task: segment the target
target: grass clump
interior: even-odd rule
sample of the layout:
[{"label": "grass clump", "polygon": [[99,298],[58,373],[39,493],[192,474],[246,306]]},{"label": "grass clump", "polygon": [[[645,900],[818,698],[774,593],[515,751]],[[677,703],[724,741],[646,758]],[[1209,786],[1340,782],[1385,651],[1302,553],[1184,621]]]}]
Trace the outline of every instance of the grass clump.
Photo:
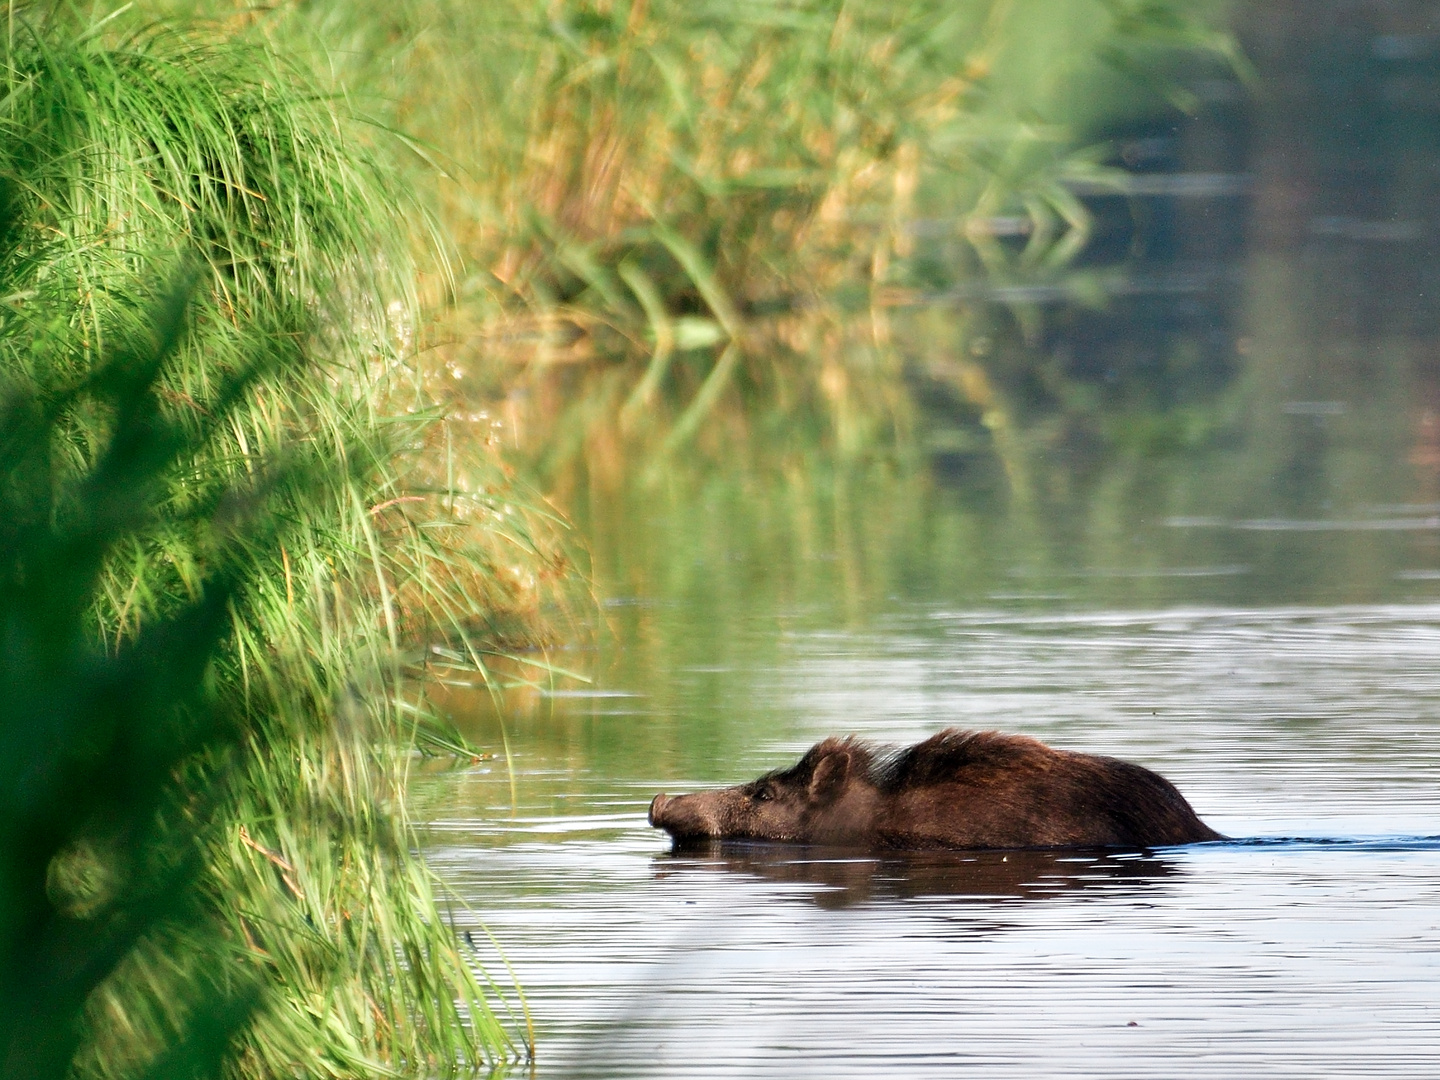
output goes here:
[{"label": "grass clump", "polygon": [[[268,547],[281,531],[281,489],[304,493],[309,482],[290,468],[253,482],[231,482],[184,506],[166,505],[170,474],[204,447],[258,369],[220,380],[206,403],[212,419],[194,424],[164,408],[157,390],[180,333],[184,298],[178,295],[158,314],[156,341],[127,342],[66,378],[66,338],[28,342],[47,370],[37,378],[8,370],[0,387],[0,664],[4,801],[0,806],[0,1059],[5,1077],[65,1076],[84,1038],[81,1018],[93,993],[150,938],[200,933],[207,916],[196,887],[204,843],[217,841],[217,787],[236,779],[237,756],[253,727],[218,690],[217,670],[228,647],[233,616],[247,608],[250,546]],[[106,567],[126,545],[150,540],[158,529],[185,536],[197,557],[191,590],[113,645],[96,633],[94,610]],[[257,1007],[263,986],[257,967],[232,962],[227,970],[198,972],[184,999],[184,1037],[168,1049],[179,1059],[213,1071],[231,1031]],[[92,436],[80,463],[69,454],[77,421]],[[193,776],[187,790],[174,782],[181,770]]]},{"label": "grass clump", "polygon": [[[23,1050],[41,1027],[18,1020],[8,1028],[7,1075],[124,1077],[213,1064],[232,1076],[444,1073],[482,1070],[518,1052],[440,913],[403,808],[410,750],[430,730],[414,675],[433,643],[450,662],[485,671],[488,653],[537,629],[544,583],[564,569],[532,535],[506,475],[484,451],[444,458],[445,428],[414,369],[416,238],[367,130],[262,42],[140,25],[127,15],[95,23],[62,6],[15,5],[6,23],[0,115],[0,372],[11,399],[3,474],[9,516],[7,617],[41,643],[47,670],[33,679],[21,653],[7,653],[5,679],[28,690],[7,707],[6,737],[35,744],[33,761],[82,761],[56,796],[18,824],[6,842],[28,862],[7,874],[7,997],[24,1004],[35,925],[66,927],[105,946],[54,1006],[42,994],[14,1016],[50,1010],[44,1029],[64,1032],[42,1059]],[[159,657],[123,685],[103,673],[152,654]],[[180,260],[193,280],[182,310],[168,288]],[[110,465],[125,448],[144,459],[130,474]],[[66,664],[117,690],[99,698]],[[34,549],[61,569],[40,583]]]}]

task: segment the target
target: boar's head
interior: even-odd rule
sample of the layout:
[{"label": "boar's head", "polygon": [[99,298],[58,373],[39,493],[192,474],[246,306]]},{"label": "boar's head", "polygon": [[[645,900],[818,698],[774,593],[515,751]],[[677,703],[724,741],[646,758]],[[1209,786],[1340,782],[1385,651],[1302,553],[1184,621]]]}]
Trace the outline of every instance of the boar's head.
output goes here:
[{"label": "boar's head", "polygon": [[867,777],[868,753],[864,746],[849,740],[828,739],[814,746],[796,765],[787,770],[773,772],[744,785],[679,796],[657,795],[650,806],[649,823],[668,832],[678,842],[702,839],[749,839],[812,843],[855,843],[867,839],[874,825],[876,790]]}]

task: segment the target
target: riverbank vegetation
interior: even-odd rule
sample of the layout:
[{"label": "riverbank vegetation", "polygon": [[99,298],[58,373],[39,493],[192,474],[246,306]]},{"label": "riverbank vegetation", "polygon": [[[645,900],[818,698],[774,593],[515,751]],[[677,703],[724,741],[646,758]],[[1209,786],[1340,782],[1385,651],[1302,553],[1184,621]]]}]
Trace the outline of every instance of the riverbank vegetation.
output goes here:
[{"label": "riverbank vegetation", "polygon": [[[1162,72],[1179,57],[1232,57],[1231,45],[1194,5],[1117,0],[797,3],[781,0],[720,4],[640,0],[509,1],[480,5],[428,0],[376,12],[342,0],[327,0],[269,22],[269,33],[308,31],[347,85],[368,87],[443,176],[434,189],[438,218],[458,257],[453,323],[432,371],[481,421],[492,423],[556,484],[575,468],[631,476],[696,440],[713,457],[764,440],[791,453],[815,447],[847,457],[905,443],[916,418],[895,312],[949,296],[963,283],[1055,285],[1087,293],[1067,268],[1087,240],[1090,216],[1073,188],[1106,183],[1105,148],[1091,143],[1103,126],[1189,104]],[[971,409],[992,414],[997,441],[1007,437],[993,379],[982,362],[947,374]],[[1037,310],[1019,302],[1012,312],[1033,329]]]},{"label": "riverbank vegetation", "polygon": [[417,223],[362,125],[263,42],[142,24],[124,13],[97,22],[60,7],[16,6],[7,21],[0,118],[0,349],[3,353],[3,588],[6,770],[3,935],[4,1075],[116,1077],[221,1070],[232,1076],[473,1073],[521,1053],[524,1023],[497,1020],[481,977],[444,918],[403,809],[412,749],[447,742],[427,714],[420,675],[427,655],[480,674],[495,647],[539,640],[542,580],[559,572],[501,467],[478,446],[447,454],[438,411],[415,370]]}]

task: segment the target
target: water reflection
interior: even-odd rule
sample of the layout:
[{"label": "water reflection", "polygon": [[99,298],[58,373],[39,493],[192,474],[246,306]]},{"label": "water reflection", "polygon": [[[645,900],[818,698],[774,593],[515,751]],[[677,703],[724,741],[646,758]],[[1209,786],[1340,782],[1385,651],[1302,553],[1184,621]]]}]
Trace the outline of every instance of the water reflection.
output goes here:
[{"label": "water reflection", "polygon": [[787,887],[782,894],[829,910],[923,898],[989,905],[997,901],[1033,901],[1075,897],[1082,893],[1134,899],[1155,893],[1165,878],[1180,871],[1178,864],[1161,855],[1102,852],[1053,852],[1025,850],[1002,852],[920,852],[875,856],[773,844],[713,842],[677,848],[652,862],[654,879],[661,881],[681,873],[710,872],[746,875],[758,881]]}]

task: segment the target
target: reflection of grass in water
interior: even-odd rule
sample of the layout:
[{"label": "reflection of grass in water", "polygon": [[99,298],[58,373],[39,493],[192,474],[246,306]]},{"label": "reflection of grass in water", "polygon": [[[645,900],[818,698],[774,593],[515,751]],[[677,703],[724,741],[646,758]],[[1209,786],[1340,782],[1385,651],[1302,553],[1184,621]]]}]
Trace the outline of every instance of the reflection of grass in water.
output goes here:
[{"label": "reflection of grass in water", "polygon": [[[10,731],[38,739],[38,715],[90,727],[55,744],[78,761],[35,845],[10,844],[7,976],[11,1038],[59,1039],[13,1075],[55,1075],[65,1067],[64,1030],[22,1018],[71,1012],[91,985],[77,1069],[82,1076],[132,1076],[165,1047],[193,1035],[218,1054],[234,1022],[255,1006],[226,1066],[235,1075],[339,1075],[479,1068],[513,1050],[438,911],[402,809],[409,748],[426,727],[403,663],[411,643],[448,638],[455,664],[484,667],[483,641],[517,641],[534,627],[547,564],[504,475],[480,447],[467,458],[422,455],[444,445],[429,401],[405,364],[413,317],[409,241],[360,131],[264,47],[162,32],[128,35],[124,16],[101,28],[32,10],[7,22],[0,160],[0,363],[16,406],[6,467],[10,621],[31,636],[52,670],[31,677],[11,654]],[[191,306],[159,355],[149,348],[155,286],[177,251],[194,251],[199,269]],[[96,965],[27,970],[36,918],[75,936]],[[139,657],[151,665],[100,702],[74,695]],[[108,465],[122,450],[143,458],[122,476]],[[25,994],[26,978],[54,976],[46,993]],[[39,581],[36,550],[57,569]]]}]

